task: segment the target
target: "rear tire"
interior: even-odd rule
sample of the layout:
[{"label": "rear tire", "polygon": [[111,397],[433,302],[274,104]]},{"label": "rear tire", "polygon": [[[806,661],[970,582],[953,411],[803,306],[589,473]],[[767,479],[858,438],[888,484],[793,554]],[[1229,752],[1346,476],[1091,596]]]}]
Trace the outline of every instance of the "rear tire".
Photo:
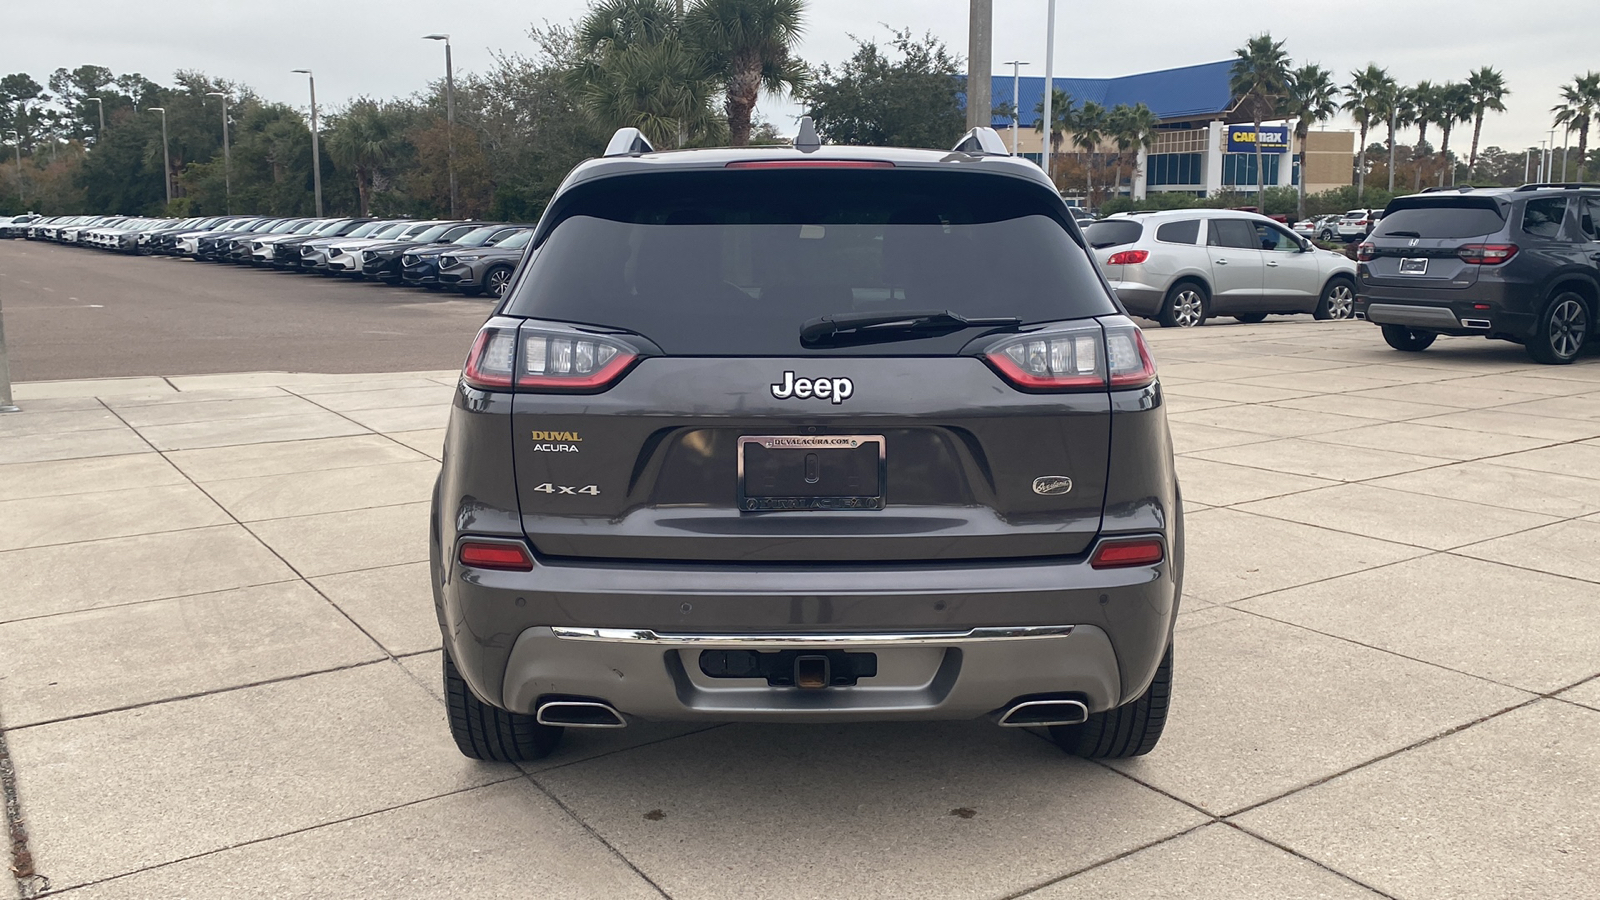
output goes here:
[{"label": "rear tire", "polygon": [[1203,287],[1192,281],[1182,281],[1170,288],[1163,302],[1158,318],[1159,323],[1164,327],[1196,327],[1203,324],[1209,313],[1209,300]]},{"label": "rear tire", "polygon": [[1525,343],[1526,352],[1536,362],[1548,365],[1570,364],[1583,352],[1592,326],[1590,312],[1583,298],[1573,291],[1563,290],[1552,297],[1538,317],[1534,333]]},{"label": "rear tire", "polygon": [[1313,313],[1314,320],[1342,320],[1352,318],[1354,309],[1354,285],[1349,279],[1342,277],[1331,278],[1325,286]]},{"label": "rear tire", "polygon": [[1393,349],[1406,352],[1419,352],[1429,348],[1438,336],[1432,332],[1418,331],[1399,325],[1382,325],[1381,328],[1384,339]]},{"label": "rear tire", "polygon": [[508,266],[496,266],[489,269],[484,275],[482,281],[485,293],[493,299],[497,300],[503,297],[510,283],[514,270]]},{"label": "rear tire", "polygon": [[545,757],[556,748],[562,736],[563,728],[539,724],[532,716],[505,711],[481,701],[461,676],[446,649],[443,655],[443,676],[450,732],[460,751],[467,757],[480,760],[506,762],[534,760]]},{"label": "rear tire", "polygon": [[1267,317],[1267,313],[1246,313],[1244,314],[1236,314],[1232,317],[1241,323],[1250,324],[1257,324],[1264,321]]},{"label": "rear tire", "polygon": [[1128,758],[1146,754],[1153,750],[1162,735],[1170,706],[1173,666],[1173,652],[1170,642],[1153,680],[1144,693],[1133,702],[1117,708],[1093,714],[1082,724],[1050,727],[1050,734],[1055,743],[1068,753],[1088,758]]}]

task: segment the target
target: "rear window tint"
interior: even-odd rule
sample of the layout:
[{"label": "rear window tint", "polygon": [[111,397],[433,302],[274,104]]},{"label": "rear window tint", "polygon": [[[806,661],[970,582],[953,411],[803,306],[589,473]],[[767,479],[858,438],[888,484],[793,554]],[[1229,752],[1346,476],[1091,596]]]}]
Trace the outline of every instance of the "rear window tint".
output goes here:
[{"label": "rear window tint", "polygon": [[1382,238],[1401,231],[1400,238],[1449,239],[1489,235],[1498,231],[1505,225],[1497,204],[1486,200],[1473,204],[1459,203],[1438,203],[1389,209],[1373,232],[1373,238]]},{"label": "rear window tint", "polygon": [[1524,209],[1522,221],[1522,230],[1529,234],[1546,238],[1556,238],[1559,234],[1567,203],[1565,197],[1547,197],[1528,201]]},{"label": "rear window tint", "polygon": [[1039,322],[1113,313],[1116,309],[1087,254],[1070,234],[1061,201],[1046,188],[1009,176],[946,172],[834,170],[804,172],[751,170],[620,175],[581,186],[558,199],[531,263],[505,309],[512,315],[625,329],[648,337],[669,355],[754,356],[835,354],[904,355],[953,352],[982,332],[977,330],[855,347],[806,349],[798,341],[803,322],[823,315],[945,309],[965,317],[1014,317]]},{"label": "rear window tint", "polygon": [[1091,247],[1098,249],[1135,243],[1142,236],[1142,227],[1139,222],[1124,220],[1102,220],[1085,225],[1083,229],[1085,237]]},{"label": "rear window tint", "polygon": [[1192,219],[1165,223],[1159,226],[1156,233],[1156,241],[1179,244],[1195,244],[1198,240],[1200,220]]}]

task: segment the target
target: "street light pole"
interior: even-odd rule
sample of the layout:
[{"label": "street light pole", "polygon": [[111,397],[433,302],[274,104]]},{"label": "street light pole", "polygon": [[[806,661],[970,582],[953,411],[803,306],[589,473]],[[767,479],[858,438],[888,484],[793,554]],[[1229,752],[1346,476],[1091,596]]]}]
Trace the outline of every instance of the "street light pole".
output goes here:
[{"label": "street light pole", "polygon": [[1029,64],[1028,62],[1012,60],[1003,64],[1013,66],[1013,101],[1012,130],[1012,156],[1018,155],[1018,137],[1020,125],[1020,111],[1018,107],[1020,102],[1019,89],[1020,66]]},{"label": "street light pole", "polygon": [[454,117],[453,74],[450,39],[448,34],[431,34],[423,37],[428,40],[443,40],[445,47],[445,54],[447,85],[447,121],[448,133],[447,144],[448,152],[447,163],[449,183],[450,207],[450,215],[453,219],[457,213],[457,186],[455,169],[454,138]]},{"label": "street light pole", "polygon": [[98,97],[89,97],[85,99],[90,102],[95,102],[97,105],[99,121],[99,129],[96,134],[97,143],[102,138],[105,127],[103,99]]},{"label": "street light pole", "polygon": [[314,76],[311,69],[297,69],[291,71],[296,74],[307,74],[310,93],[310,106],[315,208],[315,215],[319,218],[323,217],[323,209],[320,164],[320,152],[318,128],[318,114],[315,93]]},{"label": "street light pole", "polygon": [[161,112],[163,147],[164,173],[164,181],[167,204],[169,208],[172,202],[172,186],[166,110],[162,107],[148,107],[147,111]]},{"label": "street light pole", "polygon": [[1389,193],[1393,195],[1395,182],[1395,134],[1397,118],[1398,97],[1391,101],[1391,107],[1389,121],[1389,133],[1388,188]]},{"label": "street light pole", "polygon": [[225,170],[225,212],[231,214],[231,160],[227,108],[227,97],[225,93],[219,92],[209,92],[207,96],[219,97],[222,105],[222,128]]},{"label": "street light pole", "polygon": [[1047,25],[1047,41],[1043,93],[1041,131],[1042,137],[1041,158],[1046,175],[1053,181],[1051,169],[1051,158],[1053,122],[1053,72],[1056,0],[1048,0]]},{"label": "street light pole", "polygon": [[21,144],[19,131],[11,130],[6,132],[15,142],[18,198],[19,196],[19,203],[26,201],[23,189],[23,175],[21,155]]}]

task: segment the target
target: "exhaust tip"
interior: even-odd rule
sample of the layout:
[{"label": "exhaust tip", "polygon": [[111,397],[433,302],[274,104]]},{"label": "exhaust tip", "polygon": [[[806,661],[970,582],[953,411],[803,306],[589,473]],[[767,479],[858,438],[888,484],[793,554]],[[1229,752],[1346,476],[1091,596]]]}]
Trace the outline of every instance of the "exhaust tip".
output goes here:
[{"label": "exhaust tip", "polygon": [[540,725],[563,727],[607,728],[624,728],[627,723],[619,712],[608,704],[596,701],[551,701],[540,705],[536,711],[535,719]]},{"label": "exhaust tip", "polygon": [[998,724],[1003,727],[1030,727],[1081,724],[1087,720],[1089,713],[1086,706],[1081,702],[1074,700],[1046,699],[1020,702],[1007,709],[1001,716]]}]

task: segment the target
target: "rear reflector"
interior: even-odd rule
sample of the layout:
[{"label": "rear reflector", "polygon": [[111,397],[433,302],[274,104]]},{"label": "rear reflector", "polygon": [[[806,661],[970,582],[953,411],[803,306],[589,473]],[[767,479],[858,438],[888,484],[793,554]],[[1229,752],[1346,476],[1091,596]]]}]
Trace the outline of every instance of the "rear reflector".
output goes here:
[{"label": "rear reflector", "polygon": [[531,571],[533,567],[532,562],[524,548],[518,544],[478,542],[467,541],[461,544],[458,553],[458,559],[462,565],[477,568],[517,571]]},{"label": "rear reflector", "polygon": [[1107,265],[1130,265],[1145,263],[1149,256],[1149,250],[1128,250],[1118,252],[1110,256],[1107,261]]},{"label": "rear reflector", "polygon": [[784,160],[736,161],[727,163],[725,169],[786,169],[809,168],[859,169],[873,169],[894,168],[894,163],[887,161],[865,160],[837,160],[816,159],[812,160]]},{"label": "rear reflector", "polygon": [[1161,540],[1153,538],[1113,540],[1104,541],[1098,545],[1090,561],[1091,567],[1097,569],[1144,566],[1161,562],[1164,557],[1164,549]]}]

